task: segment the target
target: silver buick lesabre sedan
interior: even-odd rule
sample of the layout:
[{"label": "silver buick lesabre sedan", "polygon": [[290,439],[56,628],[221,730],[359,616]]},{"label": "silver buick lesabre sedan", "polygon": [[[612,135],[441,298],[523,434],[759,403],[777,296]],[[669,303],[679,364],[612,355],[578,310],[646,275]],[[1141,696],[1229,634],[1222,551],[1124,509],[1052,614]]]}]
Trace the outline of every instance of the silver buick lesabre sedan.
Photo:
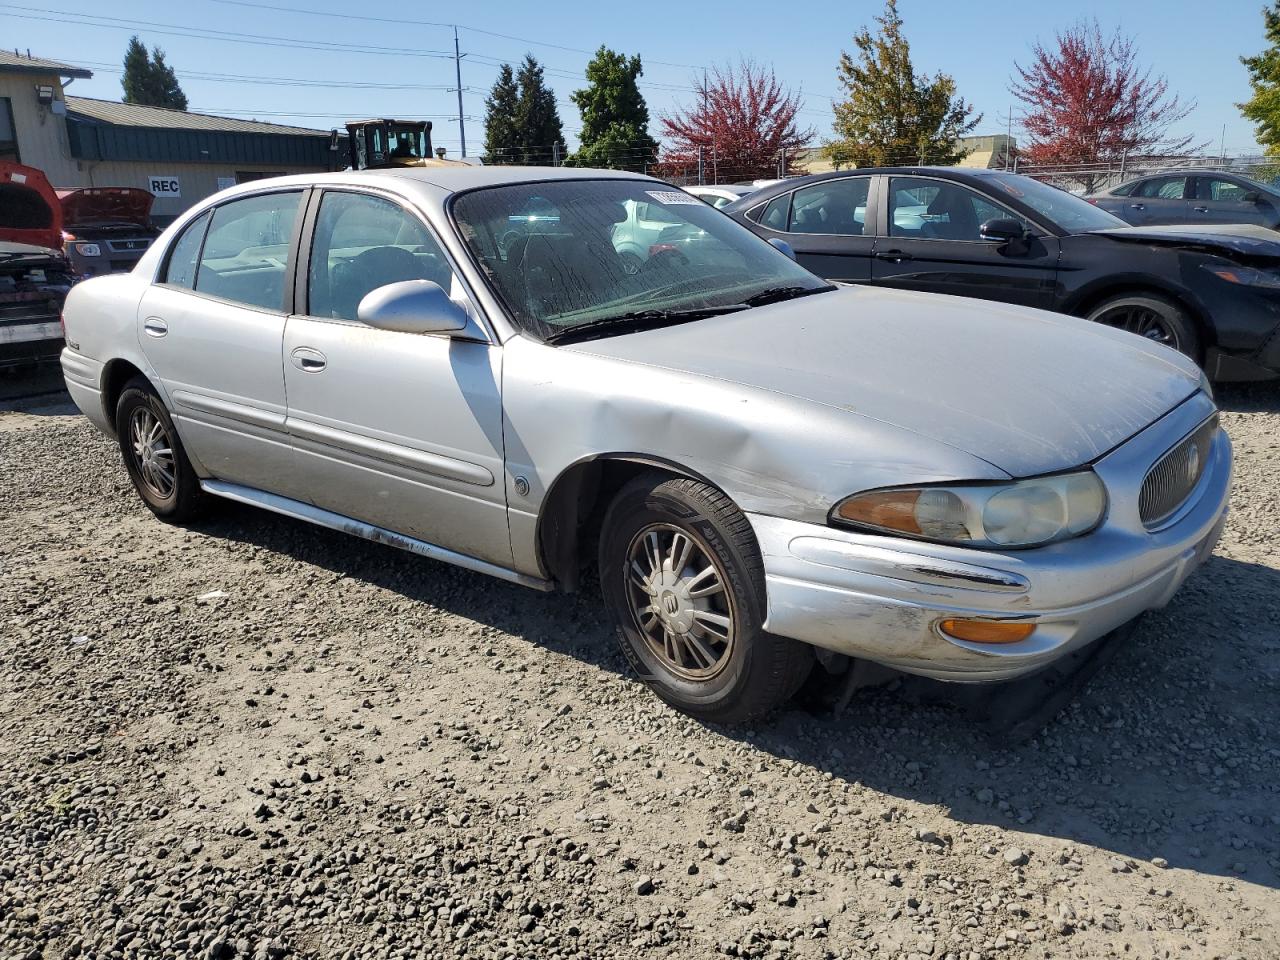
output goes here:
[{"label": "silver buick lesabre sedan", "polygon": [[[572,589],[592,563],[630,663],[663,699],[698,718],[732,722],[760,715],[795,692],[822,649],[936,678],[990,682],[1029,673],[1165,602],[1213,548],[1225,519],[1232,455],[1208,386],[1190,359],[1141,338],[1061,315],[983,301],[828,284],[700,200],[651,178],[602,170],[437,167],[282,178],[235,187],[196,206],[165,232],[132,272],[78,284],[66,302],[63,371],[76,404],[119,445],[137,493],[161,520],[189,521],[215,496],[240,501],[543,590]],[[664,224],[641,255],[620,256],[618,230],[633,217]]]}]

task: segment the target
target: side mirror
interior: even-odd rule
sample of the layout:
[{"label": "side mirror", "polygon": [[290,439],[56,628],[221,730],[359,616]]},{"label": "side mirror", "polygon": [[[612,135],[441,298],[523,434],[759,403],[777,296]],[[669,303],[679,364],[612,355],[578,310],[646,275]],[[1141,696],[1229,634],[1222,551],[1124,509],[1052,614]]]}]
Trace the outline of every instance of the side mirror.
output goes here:
[{"label": "side mirror", "polygon": [[1262,197],[1260,193],[1256,191],[1251,191],[1246,193],[1241,197],[1241,201],[1247,203],[1257,203],[1261,201]]},{"label": "side mirror", "polygon": [[984,222],[980,227],[980,238],[986,241],[1005,243],[1025,240],[1027,235],[1022,223],[1013,219],[1004,219],[996,218]]},{"label": "side mirror", "polygon": [[796,255],[794,250],[788,242],[779,238],[769,238],[767,242],[789,258],[796,261]]},{"label": "side mirror", "polygon": [[423,279],[392,283],[375,289],[364,296],[357,307],[357,317],[359,321],[377,329],[419,334],[436,333],[451,333],[463,330],[468,324],[468,316],[465,310],[451,299],[439,284]]}]

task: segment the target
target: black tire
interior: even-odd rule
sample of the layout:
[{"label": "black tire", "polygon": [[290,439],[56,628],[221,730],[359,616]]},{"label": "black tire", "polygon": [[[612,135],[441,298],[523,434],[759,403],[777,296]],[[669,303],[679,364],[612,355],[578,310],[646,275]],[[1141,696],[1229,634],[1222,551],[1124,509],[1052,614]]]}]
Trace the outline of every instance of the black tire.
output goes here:
[{"label": "black tire", "polygon": [[[666,703],[703,721],[737,724],[763,715],[787,701],[802,686],[814,662],[808,645],[763,631],[766,593],[762,558],[748,521],[725,494],[702,482],[651,472],[634,479],[618,493],[605,515],[600,540],[599,565],[602,594],[618,626],[622,650],[641,679]],[[690,540],[688,563],[672,574],[679,582],[649,593],[632,574],[633,552],[660,535],[673,538],[667,570],[683,535]],[[699,580],[705,584],[721,584],[712,597],[681,601],[680,617],[691,614],[686,628],[677,623],[669,630],[657,612],[648,614],[649,629],[663,633],[664,654],[642,624],[645,596],[651,597],[655,612],[665,597]],[[696,620],[709,616],[731,621],[725,630],[733,640],[722,644]],[[706,561],[716,570],[710,579],[681,574]],[[711,666],[709,653],[720,657]]]},{"label": "black tire", "polygon": [[1195,321],[1181,305],[1157,294],[1142,292],[1110,297],[1092,308],[1087,315],[1087,319],[1143,336],[1178,350],[1198,363],[1202,363],[1202,351],[1199,333]]},{"label": "black tire", "polygon": [[[116,433],[126,468],[138,494],[155,516],[167,522],[182,523],[195,519],[205,512],[209,498],[200,487],[199,480],[190,463],[170,416],[158,394],[145,378],[136,377],[127,382],[118,400],[116,410]],[[160,432],[159,450],[168,450],[170,454],[151,457],[151,467],[146,462],[148,456],[136,448],[135,424],[143,423]],[[165,483],[165,476],[171,477],[171,483]],[[167,463],[169,470],[161,470]]]}]

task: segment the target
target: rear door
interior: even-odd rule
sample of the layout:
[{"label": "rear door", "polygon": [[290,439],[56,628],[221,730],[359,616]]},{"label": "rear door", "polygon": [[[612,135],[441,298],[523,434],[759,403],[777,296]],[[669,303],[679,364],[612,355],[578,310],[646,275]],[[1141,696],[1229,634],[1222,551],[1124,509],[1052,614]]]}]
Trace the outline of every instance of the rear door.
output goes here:
[{"label": "rear door", "polygon": [[[1053,306],[1060,244],[1048,231],[990,197],[954,182],[935,177],[887,177],[885,235],[877,241],[871,275],[877,285],[982,298],[1045,308]],[[981,239],[980,225],[992,219],[1013,219],[1021,222],[1029,235],[1024,243],[998,243]]]},{"label": "rear door", "polygon": [[790,244],[799,263],[814,273],[826,279],[853,282],[868,282],[871,278],[871,258],[875,245],[875,232],[867,217],[875,209],[871,195],[874,178],[870,176],[851,176],[824,180],[772,199],[759,213],[757,232],[767,237],[776,236]]},{"label": "rear door", "polygon": [[139,305],[139,341],[168,398],[177,430],[188,450],[215,478],[289,496],[299,491],[290,444],[285,428],[285,389],[281,354],[304,191],[293,190],[256,194],[227,201],[190,223],[172,244],[156,282],[145,293]]},{"label": "rear door", "polygon": [[1189,198],[1192,194],[1191,177],[1181,174],[1152,177],[1139,183],[1130,193],[1127,203],[1117,213],[1125,220],[1136,225],[1186,223],[1192,220]]},{"label": "rear door", "polygon": [[441,246],[423,219],[396,199],[369,192],[334,188],[321,193],[303,238],[310,262],[299,272],[298,313],[288,318],[284,345],[289,427],[306,498],[319,507],[507,567],[512,563],[506,515],[501,403],[501,348],[488,342],[374,329],[357,321],[357,305],[366,294],[386,284],[413,279],[431,279],[475,313]]},{"label": "rear door", "polygon": [[1192,222],[1215,224],[1255,224],[1275,228],[1280,221],[1280,214],[1277,210],[1276,197],[1243,182],[1220,176],[1201,175],[1194,178],[1195,184],[1195,198],[1190,205],[1193,218]]}]

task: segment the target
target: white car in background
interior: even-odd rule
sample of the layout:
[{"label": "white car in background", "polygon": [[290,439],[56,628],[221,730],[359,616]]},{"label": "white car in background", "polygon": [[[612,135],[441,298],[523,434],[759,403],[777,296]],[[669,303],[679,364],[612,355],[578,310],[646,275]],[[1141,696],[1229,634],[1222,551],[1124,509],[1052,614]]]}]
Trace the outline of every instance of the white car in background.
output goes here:
[{"label": "white car in background", "polygon": [[685,191],[697,197],[712,206],[718,209],[727,205],[756,190],[760,187],[755,184],[720,184],[718,185],[695,185],[683,187]]}]

